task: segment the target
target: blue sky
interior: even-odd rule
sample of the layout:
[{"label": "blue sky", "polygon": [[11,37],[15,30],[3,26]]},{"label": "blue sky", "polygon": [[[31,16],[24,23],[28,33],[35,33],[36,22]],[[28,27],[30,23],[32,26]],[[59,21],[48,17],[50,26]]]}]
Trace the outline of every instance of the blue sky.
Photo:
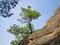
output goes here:
[{"label": "blue sky", "polygon": [[14,35],[11,34],[7,32],[7,30],[10,26],[11,25],[16,24],[20,26],[24,26],[24,24],[22,24],[15,19],[20,18],[19,15],[21,11],[20,7],[27,7],[29,4],[32,8],[33,9],[40,12],[41,14],[41,16],[37,19],[32,21],[32,22],[34,25],[35,29],[39,29],[43,27],[49,18],[53,15],[56,10],[59,5],[60,7],[60,0],[20,0],[17,6],[13,9],[10,11],[14,13],[14,15],[8,18],[4,18],[0,16],[0,45],[12,45],[10,44],[11,40],[14,40],[15,39]]}]

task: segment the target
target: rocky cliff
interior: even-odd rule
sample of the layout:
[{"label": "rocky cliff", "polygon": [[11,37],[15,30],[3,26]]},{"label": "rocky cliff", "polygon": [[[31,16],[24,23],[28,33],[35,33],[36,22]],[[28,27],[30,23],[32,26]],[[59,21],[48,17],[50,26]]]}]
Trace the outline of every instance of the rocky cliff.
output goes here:
[{"label": "rocky cliff", "polygon": [[[43,28],[38,30],[30,35],[29,37],[25,38],[25,41],[24,39],[17,45],[60,45],[60,7],[58,7],[58,8],[55,12],[53,16],[48,20],[46,24]],[[27,41],[27,42],[26,43],[26,41]]]}]

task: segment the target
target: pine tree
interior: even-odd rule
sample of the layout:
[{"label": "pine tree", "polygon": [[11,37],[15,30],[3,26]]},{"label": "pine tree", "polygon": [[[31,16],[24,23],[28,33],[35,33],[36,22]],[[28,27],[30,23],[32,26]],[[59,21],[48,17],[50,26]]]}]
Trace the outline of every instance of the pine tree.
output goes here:
[{"label": "pine tree", "polygon": [[37,19],[38,19],[39,16],[41,16],[39,12],[34,10],[31,10],[31,7],[29,6],[26,8],[21,7],[22,12],[20,13],[21,19],[17,19],[20,21],[24,23],[28,23],[29,25],[30,30],[30,34],[32,34],[33,31],[32,30],[31,24],[32,20]]}]

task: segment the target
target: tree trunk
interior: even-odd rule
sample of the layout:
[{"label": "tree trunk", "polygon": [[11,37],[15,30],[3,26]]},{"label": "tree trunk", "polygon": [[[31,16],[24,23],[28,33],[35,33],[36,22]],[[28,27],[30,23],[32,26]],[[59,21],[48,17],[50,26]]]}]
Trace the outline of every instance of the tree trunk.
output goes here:
[{"label": "tree trunk", "polygon": [[30,32],[31,35],[32,33],[32,32],[31,21],[29,24]]}]

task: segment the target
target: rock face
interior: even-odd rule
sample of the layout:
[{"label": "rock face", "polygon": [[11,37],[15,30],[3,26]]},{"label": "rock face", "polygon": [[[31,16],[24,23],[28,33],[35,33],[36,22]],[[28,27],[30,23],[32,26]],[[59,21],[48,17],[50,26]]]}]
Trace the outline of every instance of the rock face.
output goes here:
[{"label": "rock face", "polygon": [[[58,8],[52,17],[48,20],[46,24],[43,28],[38,30],[30,35],[27,39],[28,40],[24,40],[29,42],[25,44],[28,45],[60,45],[60,7],[58,7]],[[25,41],[23,44],[20,43],[19,45],[24,45]],[[22,42],[23,42],[23,41],[22,40]]]}]

